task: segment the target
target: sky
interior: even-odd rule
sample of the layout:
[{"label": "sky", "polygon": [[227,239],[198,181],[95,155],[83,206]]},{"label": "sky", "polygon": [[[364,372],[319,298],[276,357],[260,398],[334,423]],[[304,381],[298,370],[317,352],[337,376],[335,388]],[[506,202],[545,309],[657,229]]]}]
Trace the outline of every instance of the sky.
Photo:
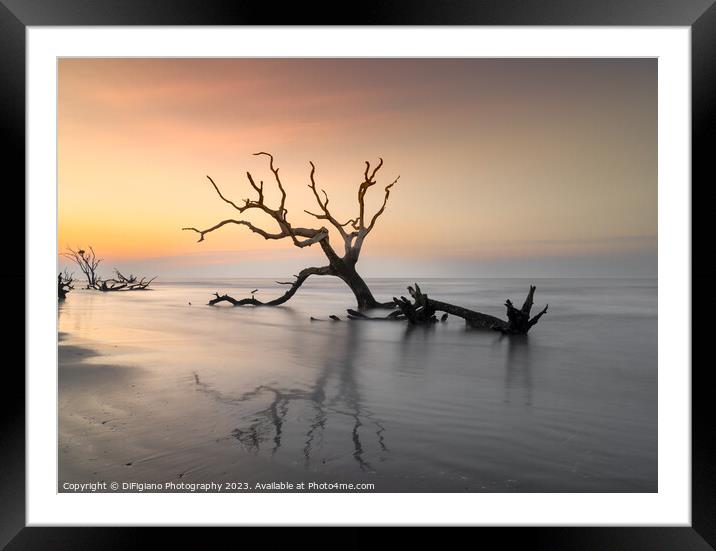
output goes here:
[{"label": "sky", "polygon": [[[288,240],[268,241],[240,226],[229,225],[208,235],[202,243],[182,226],[209,227],[223,219],[241,216],[218,197],[205,176],[210,175],[227,197],[239,202],[255,195],[246,178],[246,170],[265,183],[269,203],[278,199],[265,158],[251,155],[261,150],[273,153],[287,192],[288,219],[294,226],[317,227],[323,225],[302,211],[317,209],[309,184],[309,161],[315,162],[318,187],[327,190],[333,215],[344,221],[357,215],[357,193],[366,161],[385,163],[367,197],[368,212],[380,207],[382,187],[399,176],[385,211],[363,246],[358,269],[365,277],[657,277],[657,60],[649,59],[93,59],[59,59],[58,114],[58,248],[94,246],[107,272],[112,266],[159,277],[201,276],[284,277],[323,259],[319,246],[297,249]],[[277,229],[264,213],[246,213],[245,218],[269,231]]]}]

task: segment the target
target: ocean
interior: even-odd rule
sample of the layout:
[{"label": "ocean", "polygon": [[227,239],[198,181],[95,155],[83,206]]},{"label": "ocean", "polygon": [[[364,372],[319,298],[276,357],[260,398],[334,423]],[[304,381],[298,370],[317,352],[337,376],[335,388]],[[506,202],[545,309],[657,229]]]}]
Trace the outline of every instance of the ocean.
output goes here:
[{"label": "ocean", "polygon": [[[313,277],[282,307],[206,306],[214,291],[244,298],[257,288],[256,297],[265,301],[282,293],[285,287],[265,279],[157,280],[152,291],[119,293],[73,290],[58,308],[59,348],[59,491],[67,491],[67,484],[114,480],[127,485],[126,491],[142,491],[142,485],[164,484],[169,491],[192,491],[215,482],[224,491],[285,491],[286,485],[313,484],[307,491],[331,491],[331,484],[366,484],[358,489],[379,492],[657,492],[657,280],[651,279],[426,279],[417,281],[428,296],[504,318],[507,297],[520,307],[531,283],[537,285],[534,313],[549,303],[549,311],[526,337],[509,337],[493,332],[468,329],[456,316],[429,327],[411,327],[403,322],[348,321],[344,311],[355,306],[351,292],[338,279]],[[368,279],[368,284],[380,301],[406,293],[407,279]]]}]

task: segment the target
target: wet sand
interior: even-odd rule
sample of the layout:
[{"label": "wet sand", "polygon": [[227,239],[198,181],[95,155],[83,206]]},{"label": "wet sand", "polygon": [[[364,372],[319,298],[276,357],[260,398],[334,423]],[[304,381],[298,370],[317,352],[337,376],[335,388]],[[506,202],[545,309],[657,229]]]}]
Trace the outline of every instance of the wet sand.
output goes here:
[{"label": "wet sand", "polygon": [[[194,377],[185,377],[170,381],[160,380],[141,368],[101,363],[108,358],[101,351],[62,343],[59,347],[60,373],[59,434],[60,492],[63,482],[181,482],[233,481],[256,482],[262,480],[304,480],[306,474],[301,470],[271,466],[248,455],[237,454],[231,433],[230,413],[221,411],[220,404],[203,396],[203,390]],[[243,472],[248,469],[252,475],[247,478]]]},{"label": "wet sand", "polygon": [[[528,339],[505,339],[496,334],[468,332],[456,318],[427,331],[411,331],[402,324],[359,322],[311,322],[309,317],[343,312],[350,299],[341,288],[320,281],[303,289],[289,308],[210,308],[202,305],[214,289],[230,290],[238,295],[268,282],[244,281],[229,286],[227,282],[167,284],[152,292],[120,295],[75,291],[60,309],[59,378],[59,492],[65,482],[176,483],[236,483],[235,491],[256,490],[255,483],[347,482],[376,484],[373,491],[523,492],[656,491],[656,282],[538,282],[537,305],[550,302],[550,312]],[[426,288],[462,304],[471,296],[495,308],[486,312],[502,316],[500,305],[507,295],[519,300],[525,291],[526,282],[453,282],[429,282]],[[374,285],[385,294],[403,283],[391,281]]]}]

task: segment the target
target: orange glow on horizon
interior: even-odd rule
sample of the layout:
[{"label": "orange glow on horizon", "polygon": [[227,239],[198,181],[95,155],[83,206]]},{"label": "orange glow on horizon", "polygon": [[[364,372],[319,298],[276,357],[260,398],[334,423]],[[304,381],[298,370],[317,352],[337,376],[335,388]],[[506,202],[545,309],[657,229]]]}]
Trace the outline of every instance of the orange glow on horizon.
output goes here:
[{"label": "orange glow on horizon", "polygon": [[[132,259],[185,256],[200,265],[205,252],[265,250],[267,255],[292,255],[290,241],[268,242],[244,228],[232,225],[210,234],[199,244],[195,233],[180,231],[184,226],[207,227],[225,218],[242,216],[220,200],[205,177],[208,173],[236,203],[255,194],[246,180],[246,170],[265,183],[269,202],[278,196],[265,159],[251,155],[260,150],[273,152],[288,194],[287,207],[292,225],[318,228],[323,224],[302,211],[317,209],[308,184],[309,160],[316,164],[318,185],[328,193],[333,214],[342,221],[357,215],[356,192],[366,160],[385,159],[377,186],[369,190],[368,203],[372,213],[382,202],[382,187],[400,174],[386,210],[366,242],[362,255],[393,255],[429,259],[445,257],[492,258],[620,251],[656,251],[656,60],[411,60],[63,59],[59,61],[59,213],[58,248],[92,244],[101,256]],[[275,229],[268,218],[249,212],[245,218],[269,230]],[[343,250],[337,237],[332,237],[336,250]]]}]

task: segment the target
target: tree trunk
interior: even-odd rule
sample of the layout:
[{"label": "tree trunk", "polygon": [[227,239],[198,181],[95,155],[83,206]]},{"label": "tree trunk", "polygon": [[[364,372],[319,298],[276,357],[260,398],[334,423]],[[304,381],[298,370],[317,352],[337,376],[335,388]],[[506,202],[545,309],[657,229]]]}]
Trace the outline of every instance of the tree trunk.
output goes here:
[{"label": "tree trunk", "polygon": [[210,300],[208,304],[213,306],[221,302],[228,302],[235,306],[278,306],[288,301],[296,292],[308,277],[312,275],[333,276],[337,277],[346,283],[353,293],[357,302],[357,309],[362,310],[377,308],[395,308],[393,302],[381,303],[376,300],[365,282],[350,263],[345,262],[337,256],[329,256],[330,265],[318,268],[312,267],[301,270],[293,282],[278,282],[291,286],[284,294],[272,300],[264,302],[257,299],[252,295],[250,298],[236,299],[228,295],[220,295],[215,292],[215,298]]},{"label": "tree trunk", "polygon": [[394,307],[394,303],[380,303],[375,299],[366,283],[351,264],[340,259],[336,262],[330,265],[335,270],[335,275],[345,282],[351,290],[356,298],[358,310],[364,310],[376,308]]}]

